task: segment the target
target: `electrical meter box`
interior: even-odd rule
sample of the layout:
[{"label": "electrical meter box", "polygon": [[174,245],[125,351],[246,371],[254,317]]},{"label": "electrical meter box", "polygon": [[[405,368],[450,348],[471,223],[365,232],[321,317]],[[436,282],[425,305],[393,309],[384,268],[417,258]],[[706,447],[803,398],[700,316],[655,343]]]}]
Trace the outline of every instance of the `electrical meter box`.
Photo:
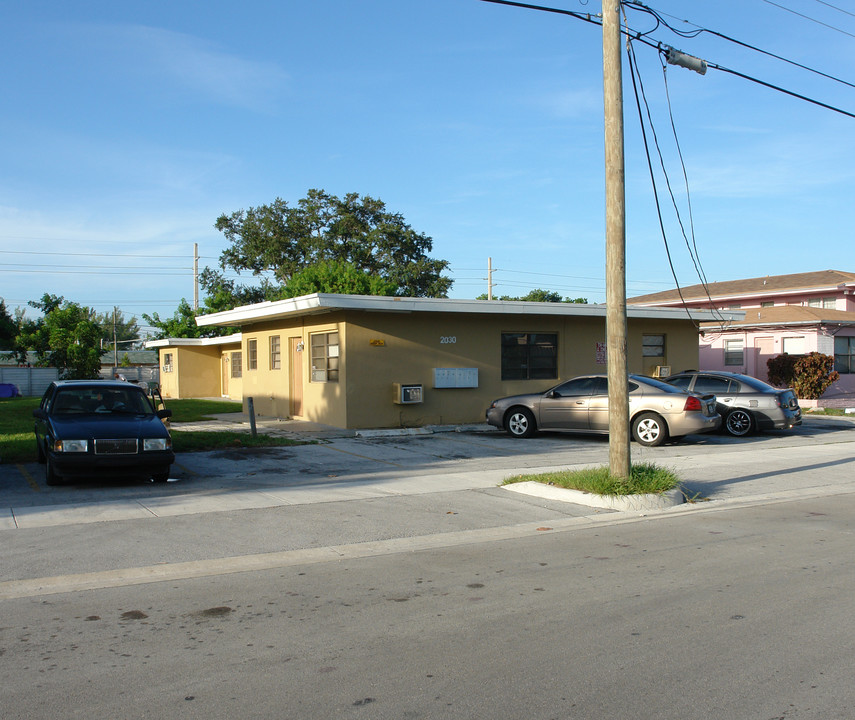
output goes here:
[{"label": "electrical meter box", "polygon": [[417,404],[423,402],[423,386],[420,384],[409,384],[393,383],[394,393],[394,404]]}]

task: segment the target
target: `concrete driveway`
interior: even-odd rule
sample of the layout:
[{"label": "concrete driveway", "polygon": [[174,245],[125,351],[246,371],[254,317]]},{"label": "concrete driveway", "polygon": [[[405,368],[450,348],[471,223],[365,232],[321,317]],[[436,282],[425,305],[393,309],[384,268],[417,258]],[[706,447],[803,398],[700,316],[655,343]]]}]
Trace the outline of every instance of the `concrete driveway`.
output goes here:
[{"label": "concrete driveway", "polygon": [[[473,490],[495,489],[508,476],[608,463],[608,440],[602,437],[546,433],[523,441],[483,427],[426,434],[374,433],[363,436],[322,426],[289,425],[265,430],[285,433],[314,443],[290,447],[228,450],[178,455],[169,484],[101,479],[56,487],[46,486],[41,465],[0,465],[0,485],[7,510],[0,518],[0,528],[30,527],[176,515]],[[766,433],[740,439],[715,434],[691,436],[655,449],[632,445],[633,462],[649,461],[674,469],[683,478],[687,494],[698,500],[722,501],[815,489],[847,487],[854,481],[855,423],[848,419],[809,417],[795,431]]]}]

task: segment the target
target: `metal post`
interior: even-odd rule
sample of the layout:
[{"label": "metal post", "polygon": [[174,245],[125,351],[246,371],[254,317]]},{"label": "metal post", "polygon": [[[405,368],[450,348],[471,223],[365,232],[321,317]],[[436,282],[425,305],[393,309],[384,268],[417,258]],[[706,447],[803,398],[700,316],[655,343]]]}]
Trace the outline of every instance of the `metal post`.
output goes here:
[{"label": "metal post", "polygon": [[609,470],[614,477],[628,478],[630,474],[629,411],[627,372],[627,338],[625,264],[625,188],[620,13],[620,0],[602,0],[603,31],[606,212],[606,300],[607,364],[609,399]]},{"label": "metal post", "polygon": [[257,436],[256,421],[254,410],[254,406],[253,397],[248,397],[248,411],[251,431],[251,435],[255,437]]}]

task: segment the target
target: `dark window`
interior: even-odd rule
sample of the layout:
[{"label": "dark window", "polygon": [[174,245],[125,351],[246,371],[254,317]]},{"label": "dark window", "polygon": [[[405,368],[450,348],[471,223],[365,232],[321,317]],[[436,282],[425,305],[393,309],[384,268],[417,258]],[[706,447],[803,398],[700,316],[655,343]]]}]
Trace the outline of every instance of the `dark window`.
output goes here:
[{"label": "dark window", "polygon": [[666,383],[687,392],[693,376],[681,376],[679,377],[669,378],[665,381]]},{"label": "dark window", "polygon": [[836,337],[834,340],[834,369],[841,374],[851,374],[855,373],[855,337]]},{"label": "dark window", "polygon": [[603,395],[608,394],[607,381],[605,378],[593,377],[578,378],[565,382],[554,389],[554,393],[560,397],[588,396],[593,395]]},{"label": "dark window", "polygon": [[557,378],[557,333],[503,333],[501,343],[502,380],[537,379],[552,379]]},{"label": "dark window", "polygon": [[712,376],[699,375],[696,380],[693,391],[699,393],[726,394],[730,391],[731,381],[725,378],[720,378]]},{"label": "dark window", "polygon": [[642,335],[642,353],[644,357],[665,357],[665,335],[659,334],[655,335]]},{"label": "dark window", "polygon": [[242,377],[242,352],[232,352],[231,355],[231,378],[238,378]]}]

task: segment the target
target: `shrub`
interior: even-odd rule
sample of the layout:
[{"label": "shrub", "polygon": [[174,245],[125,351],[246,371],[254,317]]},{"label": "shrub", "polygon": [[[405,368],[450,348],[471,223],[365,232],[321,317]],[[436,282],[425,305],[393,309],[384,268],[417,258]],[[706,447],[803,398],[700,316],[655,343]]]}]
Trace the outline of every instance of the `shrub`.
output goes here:
[{"label": "shrub", "polygon": [[812,352],[805,355],[791,355],[785,354],[769,359],[767,363],[769,382],[774,385],[779,386],[792,387],[800,399],[819,399],[829,386],[839,378],[839,373],[833,370],[834,364],[834,357],[816,352]]}]

